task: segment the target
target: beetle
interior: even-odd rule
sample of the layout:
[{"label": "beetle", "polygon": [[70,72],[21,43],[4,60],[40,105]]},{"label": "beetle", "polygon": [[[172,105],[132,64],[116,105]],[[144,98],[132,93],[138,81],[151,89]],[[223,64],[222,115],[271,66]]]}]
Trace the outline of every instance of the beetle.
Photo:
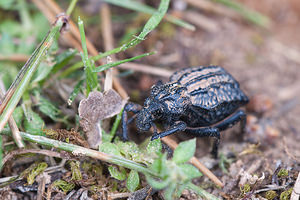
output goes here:
[{"label": "beetle", "polygon": [[[198,67],[186,68],[178,71],[172,74],[168,82],[164,84],[160,81],[152,86],[150,95],[145,101],[143,107],[139,105],[130,102],[125,105],[122,117],[122,123],[123,139],[128,140],[127,129],[127,125],[136,117],[136,126],[140,132],[148,131],[152,126],[155,130],[151,140],[157,139],[181,131],[192,134],[197,137],[212,137],[216,138],[212,150],[212,154],[217,157],[218,148],[220,137],[220,132],[232,126],[241,120],[242,129],[245,124],[246,115],[244,111],[238,109],[249,102],[248,98],[240,88],[238,82],[223,68],[219,66],[200,66]],[[158,122],[165,126],[166,130],[162,132],[158,133],[155,123]],[[135,114],[132,118],[128,120],[127,112],[132,112]]]}]

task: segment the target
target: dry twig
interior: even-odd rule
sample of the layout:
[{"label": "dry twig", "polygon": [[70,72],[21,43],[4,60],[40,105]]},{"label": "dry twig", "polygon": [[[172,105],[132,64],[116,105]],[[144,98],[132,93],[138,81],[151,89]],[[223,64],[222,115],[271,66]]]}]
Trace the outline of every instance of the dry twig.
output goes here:
[{"label": "dry twig", "polygon": [[[14,116],[11,116],[8,121],[8,123],[12,133],[12,137],[13,137],[15,142],[19,149],[20,148],[24,148],[24,146],[19,130],[15,121],[13,117]],[[5,88],[1,78],[0,76],[0,103],[1,105],[1,100],[4,98]]]},{"label": "dry twig", "polygon": [[19,150],[12,151],[5,156],[2,161],[3,166],[7,161],[12,159],[14,156],[22,154],[30,153],[41,154],[52,157],[65,158],[67,158],[67,156],[61,153],[49,150],[39,149],[17,149]]}]

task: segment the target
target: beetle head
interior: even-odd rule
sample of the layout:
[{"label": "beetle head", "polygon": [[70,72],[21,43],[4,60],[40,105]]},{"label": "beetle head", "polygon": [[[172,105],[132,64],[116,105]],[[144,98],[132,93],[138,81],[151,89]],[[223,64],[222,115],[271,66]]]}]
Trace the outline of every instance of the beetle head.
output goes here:
[{"label": "beetle head", "polygon": [[137,128],[141,131],[148,131],[151,127],[154,121],[163,117],[163,109],[159,101],[156,100],[152,98],[148,98],[145,100],[144,107],[137,115],[136,124]]}]

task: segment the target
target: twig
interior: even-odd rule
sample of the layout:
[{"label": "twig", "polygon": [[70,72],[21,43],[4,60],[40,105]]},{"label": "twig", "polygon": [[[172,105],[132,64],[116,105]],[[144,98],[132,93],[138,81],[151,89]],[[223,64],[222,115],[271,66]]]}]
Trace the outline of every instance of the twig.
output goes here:
[{"label": "twig", "polygon": [[120,65],[117,67],[124,69],[130,69],[132,70],[141,72],[145,73],[159,76],[164,77],[170,77],[173,73],[173,71],[160,68],[149,65],[133,63],[125,63]]},{"label": "twig", "polygon": [[210,19],[210,18],[198,13],[198,12],[191,11],[187,11],[185,12],[184,13],[183,18],[188,21],[197,26],[209,32],[214,33],[218,32],[219,31],[219,27],[215,20]]},{"label": "twig", "polygon": [[[19,149],[20,148],[24,148],[24,144],[20,135],[20,133],[15,121],[13,117],[11,116],[8,121],[8,123],[12,133],[12,136],[15,142]],[[4,83],[3,85],[2,77],[0,77],[0,104],[2,99],[3,99],[4,95],[3,93],[5,92]],[[2,164],[1,166],[3,166]]]},{"label": "twig", "polygon": [[[190,163],[191,163],[196,167],[205,175],[213,182],[217,185],[221,187],[225,186],[224,185],[214,174],[199,161],[196,157],[192,157],[190,161]],[[174,150],[178,145],[174,140],[167,136],[168,137],[165,137],[161,138],[162,141],[169,146]]]},{"label": "twig", "polygon": [[67,156],[62,154],[58,152],[55,152],[50,150],[34,149],[19,149],[14,151],[13,151],[9,153],[3,158],[2,162],[3,166],[7,161],[11,159],[15,156],[21,154],[31,153],[47,155],[48,156],[62,158],[67,158]]},{"label": "twig", "polygon": [[[109,7],[107,3],[103,3],[100,9],[101,25],[101,29],[103,38],[104,48],[105,51],[109,51],[109,50],[113,49],[114,45],[112,27],[110,17],[111,19],[111,15]],[[118,72],[114,71],[117,70],[112,68],[106,71],[106,75],[105,79],[104,90],[106,91],[112,88],[113,76]],[[107,58],[107,63],[112,62],[112,60],[116,61],[115,56],[116,55],[111,55],[111,56]]]},{"label": "twig", "polygon": [[299,171],[298,176],[295,183],[291,196],[291,200],[299,200],[300,198],[300,173]]},{"label": "twig", "polygon": [[45,191],[45,187],[47,183],[48,185],[51,181],[51,177],[47,174],[49,173],[43,172],[41,174],[36,177],[36,181],[38,184],[37,198],[35,199],[40,200],[44,199],[43,198],[43,197]]},{"label": "twig", "polygon": [[29,58],[30,56],[29,55],[21,54],[4,55],[2,55],[0,54],[0,61],[7,60],[15,62],[26,62]]},{"label": "twig", "polygon": [[113,194],[115,193],[108,194],[110,200],[111,199],[120,199],[127,198],[132,194],[130,193],[126,192],[128,193],[119,193]]},{"label": "twig", "polygon": [[275,185],[267,185],[267,188],[265,188],[254,191],[254,194],[258,194],[259,193],[268,191],[273,190],[278,190],[285,189],[288,185],[279,186]]}]

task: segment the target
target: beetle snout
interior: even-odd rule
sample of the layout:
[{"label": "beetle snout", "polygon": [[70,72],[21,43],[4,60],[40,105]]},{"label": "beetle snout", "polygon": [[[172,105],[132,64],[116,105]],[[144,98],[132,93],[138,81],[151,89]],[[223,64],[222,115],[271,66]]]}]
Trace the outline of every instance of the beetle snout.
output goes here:
[{"label": "beetle snout", "polygon": [[136,125],[140,132],[141,131],[147,131],[151,128],[152,118],[151,114],[143,110],[138,113],[136,121]]}]

